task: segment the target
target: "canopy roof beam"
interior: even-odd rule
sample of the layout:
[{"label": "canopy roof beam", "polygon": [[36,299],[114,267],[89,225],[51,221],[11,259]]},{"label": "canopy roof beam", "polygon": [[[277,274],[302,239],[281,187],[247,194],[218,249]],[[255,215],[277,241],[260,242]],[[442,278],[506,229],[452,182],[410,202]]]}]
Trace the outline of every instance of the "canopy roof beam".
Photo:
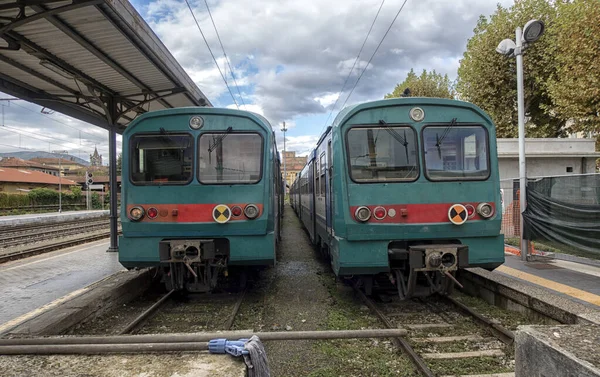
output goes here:
[{"label": "canopy roof beam", "polygon": [[[47,21],[51,23],[60,30],[103,62],[116,71],[129,81],[146,92],[150,93],[153,91],[132,74],[108,56],[108,54],[102,51],[96,46],[80,34],[57,17],[52,15],[47,17]],[[165,107],[169,108],[174,107],[163,99],[157,99]],[[39,12],[43,12],[47,10],[42,6],[32,6],[33,9]],[[95,0],[93,4],[98,4]]]}]

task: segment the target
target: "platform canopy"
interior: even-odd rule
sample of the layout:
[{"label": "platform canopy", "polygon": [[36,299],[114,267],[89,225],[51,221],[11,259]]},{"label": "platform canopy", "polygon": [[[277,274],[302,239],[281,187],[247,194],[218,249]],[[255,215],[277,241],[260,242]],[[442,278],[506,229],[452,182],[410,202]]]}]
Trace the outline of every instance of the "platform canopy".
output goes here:
[{"label": "platform canopy", "polygon": [[213,106],[133,7],[127,0],[0,0],[0,91],[26,100],[103,128],[110,128],[115,125],[119,133],[139,114],[152,110],[190,106]]}]

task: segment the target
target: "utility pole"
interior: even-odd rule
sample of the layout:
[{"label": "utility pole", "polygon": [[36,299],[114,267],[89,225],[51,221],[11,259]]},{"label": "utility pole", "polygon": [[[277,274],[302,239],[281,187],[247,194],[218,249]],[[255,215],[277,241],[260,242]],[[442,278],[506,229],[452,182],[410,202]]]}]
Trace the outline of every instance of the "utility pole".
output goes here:
[{"label": "utility pole", "polygon": [[61,184],[62,166],[61,162],[62,160],[62,154],[66,154],[69,152],[65,150],[54,150],[53,153],[59,153],[59,207],[58,212],[61,213],[62,211],[62,188]]},{"label": "utility pole", "polygon": [[287,194],[287,181],[286,162],[286,153],[285,155],[286,149],[286,132],[287,130],[285,120],[281,129],[282,133],[283,131],[284,139],[283,159],[284,171],[284,195]]}]

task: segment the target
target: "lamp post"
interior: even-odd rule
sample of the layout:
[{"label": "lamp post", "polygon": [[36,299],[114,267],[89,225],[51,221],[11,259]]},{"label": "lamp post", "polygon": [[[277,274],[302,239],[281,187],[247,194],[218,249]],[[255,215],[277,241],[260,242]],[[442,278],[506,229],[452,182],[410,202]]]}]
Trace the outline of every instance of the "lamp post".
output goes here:
[{"label": "lamp post", "polygon": [[62,159],[62,154],[66,154],[69,152],[65,150],[54,150],[53,153],[59,153],[59,203],[59,207],[58,212],[61,213],[62,211],[62,190],[61,181],[62,167],[61,163]]},{"label": "lamp post", "polygon": [[519,186],[520,196],[520,242],[521,256],[522,260],[526,260],[529,253],[527,240],[524,237],[524,219],[523,215],[526,205],[526,192],[527,178],[526,167],[525,144],[525,136],[523,74],[523,54],[528,45],[538,40],[544,32],[545,27],[543,22],[538,20],[530,20],[525,24],[524,28],[517,27],[515,31],[515,41],[508,39],[501,41],[496,50],[500,54],[510,57],[516,57],[517,69],[517,91],[518,113],[518,129],[519,151],[519,176],[520,182]]},{"label": "lamp post", "polygon": [[283,122],[283,126],[281,129],[282,133],[283,131],[284,139],[283,159],[284,171],[284,197],[286,193],[287,195],[287,181],[286,162],[286,154],[285,156],[286,148],[286,139],[285,135],[287,130],[285,122]]}]

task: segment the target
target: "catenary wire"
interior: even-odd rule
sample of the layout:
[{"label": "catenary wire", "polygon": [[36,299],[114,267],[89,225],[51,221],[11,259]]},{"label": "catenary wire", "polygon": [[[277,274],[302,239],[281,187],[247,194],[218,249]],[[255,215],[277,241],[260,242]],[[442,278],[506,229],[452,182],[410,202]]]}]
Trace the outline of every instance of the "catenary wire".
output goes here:
[{"label": "catenary wire", "polygon": [[350,77],[357,63],[367,41],[369,37],[380,12],[386,0],[382,0],[382,1],[368,32],[357,55],[352,67],[347,76],[334,104],[331,109],[327,118],[319,134],[321,134],[325,128],[338,102],[340,97],[343,92]]},{"label": "catenary wire", "polygon": [[185,0],[185,1],[194,20],[210,53],[221,76],[234,102],[237,108],[239,110],[239,106],[228,84],[226,79],[221,70],[206,38],[198,22],[190,4],[188,0]]},{"label": "catenary wire", "polygon": [[217,36],[219,42],[223,52],[226,62],[228,66],[239,96],[242,103],[245,109],[247,109],[241,93],[233,70],[231,66],[230,61],[225,51],[225,49],[220,37],[220,36],[213,18],[207,0],[205,0],[206,7]]},{"label": "catenary wire", "polygon": [[396,14],[382,38],[369,60],[363,69],[360,74],[343,104],[342,107],[343,108],[353,93],[353,92],[361,78],[379,49],[389,32],[393,26],[396,20],[400,14],[408,0],[404,0],[400,8]]}]

